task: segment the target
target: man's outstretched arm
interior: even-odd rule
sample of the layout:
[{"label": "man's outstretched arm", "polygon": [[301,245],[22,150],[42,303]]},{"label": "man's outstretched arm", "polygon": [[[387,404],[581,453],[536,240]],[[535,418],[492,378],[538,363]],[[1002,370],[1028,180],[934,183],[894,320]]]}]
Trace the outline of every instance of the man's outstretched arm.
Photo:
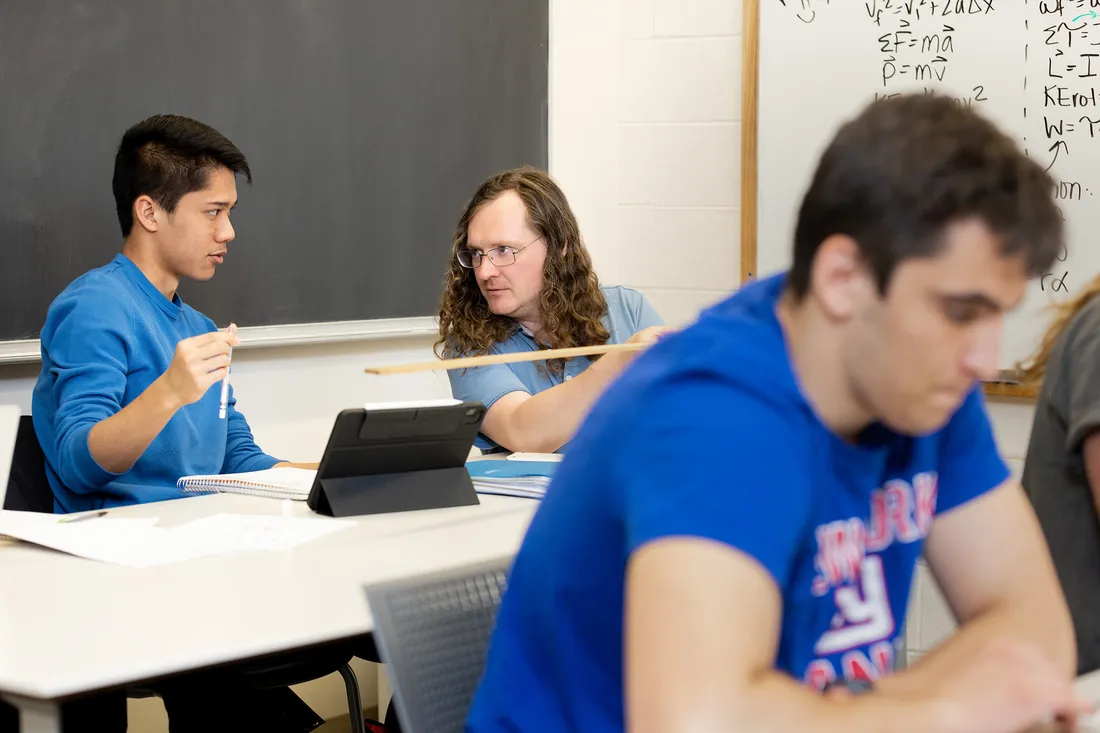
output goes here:
[{"label": "man's outstretched arm", "polygon": [[1003,638],[1032,644],[1044,654],[1063,679],[1072,680],[1076,673],[1076,648],[1073,624],[1045,542],[1033,511],[1017,481],[1012,480],[936,519],[926,542],[925,553],[931,569],[960,625],[959,631],[914,665],[914,671],[931,676],[958,662],[990,639]]},{"label": "man's outstretched arm", "polygon": [[1044,649],[1029,639],[995,636],[978,639],[948,668],[937,668],[934,675],[917,669],[904,671],[869,694],[841,699],[825,697],[773,668],[783,608],[773,577],[750,557],[722,543],[691,537],[668,537],[639,547],[627,566],[624,679],[626,728],[631,733],[663,733],[725,731],[781,733],[800,731],[851,733],[869,732],[1016,733],[1054,713],[1074,715],[1081,710],[1063,668],[1050,662]]}]

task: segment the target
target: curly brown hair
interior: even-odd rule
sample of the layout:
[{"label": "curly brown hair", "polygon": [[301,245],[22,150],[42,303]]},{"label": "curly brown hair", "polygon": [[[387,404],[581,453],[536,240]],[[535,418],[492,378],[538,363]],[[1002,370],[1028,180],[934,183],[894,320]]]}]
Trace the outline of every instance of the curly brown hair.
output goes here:
[{"label": "curly brown hair", "polygon": [[1046,375],[1050,359],[1060,337],[1078,313],[1100,294],[1100,275],[1090,281],[1070,300],[1053,306],[1054,316],[1052,321],[1045,332],[1038,348],[1027,359],[1017,363],[1017,369],[1021,372],[1022,380],[1026,385],[1039,386]]},{"label": "curly brown hair", "polygon": [[[491,347],[512,335],[519,327],[514,319],[492,313],[476,282],[473,270],[461,267],[456,254],[467,247],[467,235],[470,222],[481,207],[509,191],[517,192],[525,205],[529,224],[547,246],[539,306],[545,343],[540,340],[539,345],[545,348],[563,348],[606,344],[611,335],[601,321],[608,307],[575,217],[562,190],[545,172],[529,165],[499,173],[484,181],[467,204],[456,227],[439,315],[439,339],[435,345],[438,356],[474,356],[488,353]],[[548,371],[561,372],[565,366],[559,359],[546,363]]]}]

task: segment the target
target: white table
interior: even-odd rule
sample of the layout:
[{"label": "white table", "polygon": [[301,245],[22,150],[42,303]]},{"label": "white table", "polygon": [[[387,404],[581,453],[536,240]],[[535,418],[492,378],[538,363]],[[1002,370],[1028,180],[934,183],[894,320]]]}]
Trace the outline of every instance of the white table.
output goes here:
[{"label": "white table", "polygon": [[[96,562],[25,544],[0,544],[0,693],[20,708],[24,733],[55,733],[61,729],[56,700],[182,672],[365,634],[373,627],[363,588],[370,583],[461,566],[516,553],[538,501],[481,494],[481,505],[358,517],[355,526],[281,553],[252,552],[136,569]],[[157,516],[164,527],[219,513],[313,515],[304,503],[225,494],[203,496],[111,510],[112,516]]]},{"label": "white table", "polygon": [[[374,628],[362,588],[371,583],[450,568],[512,554],[517,550],[538,502],[481,494],[481,505],[356,518],[356,526],[282,553],[251,553],[213,557],[139,570],[90,561],[25,544],[0,544],[0,694],[20,707],[23,733],[56,733],[61,729],[56,700],[177,673],[366,634]],[[229,495],[212,495],[110,510],[116,516],[159,516],[161,525],[170,526],[217,513],[313,515],[303,503]],[[1080,678],[1078,685],[1083,693],[1100,701],[1100,672]]]}]

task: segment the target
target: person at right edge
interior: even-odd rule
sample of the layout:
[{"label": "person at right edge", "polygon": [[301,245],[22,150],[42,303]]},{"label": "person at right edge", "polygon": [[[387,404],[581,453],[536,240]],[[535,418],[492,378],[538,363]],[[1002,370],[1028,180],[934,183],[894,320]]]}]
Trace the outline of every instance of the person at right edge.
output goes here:
[{"label": "person at right edge", "polygon": [[1100,277],[1094,278],[1067,302],[1057,306],[1055,316],[1034,354],[1020,366],[1025,384],[1040,385],[1022,477],[1023,485],[1039,519],[1073,620],[1077,645],[1077,673],[1084,674],[1100,669],[1100,486],[1100,286]]},{"label": "person at right edge", "polygon": [[[944,96],[912,94],[876,101],[844,124],[824,151],[798,213],[791,269],[755,281],[703,313],[694,324],[653,344],[609,387],[584,420],[538,508],[514,562],[488,651],[486,668],[468,717],[468,731],[828,733],[1018,733],[1050,719],[1072,722],[1093,707],[1074,691],[1075,650],[1071,620],[1034,512],[996,448],[979,381],[997,375],[1005,314],[1020,304],[1030,279],[1050,267],[1064,240],[1050,176],[986,118]],[[954,635],[902,670],[896,664],[915,565],[923,554],[960,623]]]}]

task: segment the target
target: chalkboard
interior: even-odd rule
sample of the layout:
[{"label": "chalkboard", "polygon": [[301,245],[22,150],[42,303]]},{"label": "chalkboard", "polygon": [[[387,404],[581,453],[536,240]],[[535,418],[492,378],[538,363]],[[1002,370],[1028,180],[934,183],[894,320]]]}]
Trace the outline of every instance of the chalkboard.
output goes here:
[{"label": "chalkboard", "polygon": [[126,127],[157,112],[188,115],[213,126],[239,146],[251,162],[254,184],[238,180],[239,205],[233,216],[237,236],[216,276],[207,283],[182,282],[180,296],[220,324],[259,326],[435,316],[455,223],[480,180],[498,170],[523,164],[547,165],[548,0],[161,0],[0,0],[0,247],[0,341],[37,338],[51,300],[77,275],[110,261],[122,244],[110,186],[115,149]]},{"label": "chalkboard", "polygon": [[1057,181],[1054,192],[1068,225],[1068,244],[1051,270],[1033,283],[1021,308],[1006,320],[1002,365],[1008,371],[1036,347],[1051,316],[1050,304],[1066,299],[1100,271],[1100,248],[1091,236],[1100,226],[1100,82],[1100,0],[865,0],[846,2],[823,0],[746,0],[746,128],[743,144],[748,221],[743,221],[743,271],[761,276],[788,266],[797,208],[820,154],[841,123],[877,97],[922,90],[947,94],[993,119],[1051,172]]}]

